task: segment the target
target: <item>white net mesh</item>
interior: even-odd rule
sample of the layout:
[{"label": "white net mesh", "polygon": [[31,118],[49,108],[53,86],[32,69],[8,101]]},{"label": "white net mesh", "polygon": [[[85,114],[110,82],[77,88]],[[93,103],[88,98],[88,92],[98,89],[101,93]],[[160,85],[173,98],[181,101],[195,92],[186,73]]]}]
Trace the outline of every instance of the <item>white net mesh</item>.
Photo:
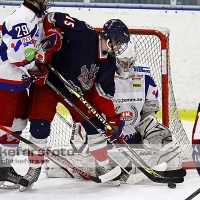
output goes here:
[{"label": "white net mesh", "polygon": [[[191,160],[192,147],[190,142],[185,131],[181,122],[176,103],[174,95],[172,79],[171,73],[170,58],[169,41],[169,37],[170,31],[166,28],[153,28],[143,27],[138,29],[131,29],[130,31],[135,40],[138,47],[138,51],[137,62],[145,64],[151,67],[151,73],[158,87],[159,91],[159,102],[161,109],[157,115],[158,118],[162,120],[163,124],[167,126],[173,132],[175,136],[182,148],[182,160]],[[166,118],[163,120],[163,116]]]},{"label": "white net mesh", "polygon": [[[50,148],[54,149],[65,148],[69,148],[70,144],[70,140],[72,131],[72,126],[73,122],[71,117],[68,112],[66,108],[60,104],[57,107],[57,112],[51,124],[51,132],[49,137],[48,138],[48,142],[47,146]],[[25,129],[22,134],[22,137],[24,137],[28,140],[30,135],[29,130],[30,125],[29,122],[27,126]],[[22,150],[27,149],[27,145],[22,142],[20,142],[20,147]]]}]

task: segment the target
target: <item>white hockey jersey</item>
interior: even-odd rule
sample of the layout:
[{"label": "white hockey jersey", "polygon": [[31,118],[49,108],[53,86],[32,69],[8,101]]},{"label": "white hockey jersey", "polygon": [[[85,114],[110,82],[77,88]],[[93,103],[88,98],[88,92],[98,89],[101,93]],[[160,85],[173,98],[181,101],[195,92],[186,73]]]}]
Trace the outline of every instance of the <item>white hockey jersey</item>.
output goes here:
[{"label": "white hockey jersey", "polygon": [[[9,16],[5,20],[2,26],[2,34],[3,36],[0,47],[0,89],[5,90],[16,91],[20,91],[24,90],[30,86],[31,80],[28,70],[36,71],[37,67],[35,65],[35,56],[36,58],[35,52],[37,52],[39,48],[39,44],[40,44],[43,31],[43,15],[38,16],[34,12],[24,5],[23,4],[18,8]],[[43,54],[40,55],[43,56]]]},{"label": "white hockey jersey", "polygon": [[128,79],[124,79],[121,77],[116,73],[115,76],[115,94],[113,100],[116,111],[119,115],[120,112],[120,118],[125,121],[125,125],[123,129],[124,140],[128,143],[133,141],[136,133],[135,127],[140,122],[141,118],[140,114],[142,110],[145,101],[158,100],[158,90],[156,85],[150,73],[150,69],[149,67],[142,64],[136,63],[132,69],[131,70],[130,75]]}]

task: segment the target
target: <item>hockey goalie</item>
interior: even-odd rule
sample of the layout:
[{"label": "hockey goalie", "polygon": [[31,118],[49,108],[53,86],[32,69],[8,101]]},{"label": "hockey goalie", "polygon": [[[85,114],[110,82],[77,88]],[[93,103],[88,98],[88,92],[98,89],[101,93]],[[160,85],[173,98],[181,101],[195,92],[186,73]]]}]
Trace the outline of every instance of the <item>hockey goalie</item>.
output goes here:
[{"label": "hockey goalie", "polygon": [[[159,111],[159,105],[158,100],[159,96],[157,87],[151,75],[150,67],[136,62],[137,49],[135,41],[131,38],[127,49],[120,55],[116,59],[116,70],[115,81],[116,91],[113,100],[117,114],[120,114],[120,118],[125,121],[125,125],[123,129],[123,138],[151,168],[161,163],[166,162],[167,164],[167,170],[173,170],[181,168],[181,147],[177,144],[172,132],[158,121],[155,114]],[[95,175],[95,162],[93,158],[89,153],[87,143],[87,137],[84,128],[79,123],[75,123],[72,130],[72,135],[70,140],[72,152],[65,155],[69,161],[70,161],[77,167],[94,175]],[[114,167],[118,163],[129,172],[133,174],[140,172],[127,158],[120,154],[118,150],[108,143],[109,155]],[[45,172],[48,177],[69,177],[69,175],[55,164],[48,160],[45,163]],[[69,170],[76,178],[81,177],[70,169]]]}]

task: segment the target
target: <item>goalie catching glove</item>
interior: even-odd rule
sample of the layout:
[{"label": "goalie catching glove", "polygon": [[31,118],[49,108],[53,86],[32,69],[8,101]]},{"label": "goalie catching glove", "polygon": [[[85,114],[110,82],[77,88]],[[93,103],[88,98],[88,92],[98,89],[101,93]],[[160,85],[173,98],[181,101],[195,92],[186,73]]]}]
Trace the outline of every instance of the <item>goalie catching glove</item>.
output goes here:
[{"label": "goalie catching glove", "polygon": [[161,149],[166,144],[170,142],[172,142],[172,136],[171,132],[168,128],[163,125],[159,123],[155,117],[151,115],[149,115],[142,120],[140,122],[136,128],[137,131],[141,134],[142,138],[142,142],[145,148],[152,151],[157,151]]},{"label": "goalie catching glove", "polygon": [[28,71],[31,77],[33,82],[38,85],[42,86],[44,85],[46,80],[48,76],[48,71],[45,65],[41,63],[36,63],[36,65],[38,68],[38,70],[36,71]]},{"label": "goalie catching glove", "polygon": [[110,143],[112,143],[117,140],[121,143],[123,142],[123,139],[122,130],[125,124],[126,123],[122,120],[120,120],[120,115],[118,115],[114,118],[109,118],[107,117],[106,119],[108,123],[109,123],[112,128],[112,130],[108,130],[107,128],[106,134],[107,138]]}]

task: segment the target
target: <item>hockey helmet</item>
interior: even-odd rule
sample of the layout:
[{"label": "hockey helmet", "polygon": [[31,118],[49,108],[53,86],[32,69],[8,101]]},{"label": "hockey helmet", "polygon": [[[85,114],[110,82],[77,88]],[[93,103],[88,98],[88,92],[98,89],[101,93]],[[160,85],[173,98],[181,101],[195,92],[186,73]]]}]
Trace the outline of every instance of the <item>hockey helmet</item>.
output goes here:
[{"label": "hockey helmet", "polygon": [[[115,48],[120,46],[120,47],[116,52],[115,50],[115,55],[118,55],[122,53],[127,47],[127,43],[129,42],[130,38],[130,34],[128,28],[121,20],[117,19],[112,19],[108,21],[104,24],[102,31],[103,36],[104,35],[107,40],[107,43],[111,43],[111,47],[113,51]],[[115,45],[112,44],[114,43]]]},{"label": "hockey helmet", "polygon": [[121,54],[116,56],[116,61],[117,71],[120,75],[121,77],[127,79],[129,75],[131,70],[133,67],[134,66],[137,54],[136,43],[133,39],[131,36],[127,49]]}]

